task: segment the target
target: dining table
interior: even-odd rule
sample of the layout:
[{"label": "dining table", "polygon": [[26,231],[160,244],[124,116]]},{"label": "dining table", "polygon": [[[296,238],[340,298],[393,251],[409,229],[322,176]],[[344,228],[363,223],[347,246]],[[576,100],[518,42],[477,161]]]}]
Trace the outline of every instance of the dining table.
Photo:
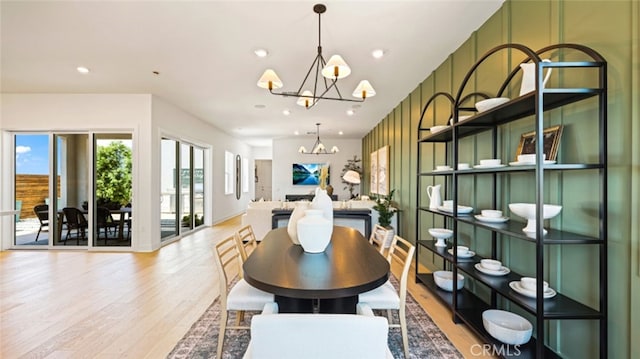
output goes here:
[{"label": "dining table", "polygon": [[[132,207],[122,207],[118,209],[109,209],[110,213],[119,215],[118,221],[118,239],[124,239],[124,226],[126,218],[131,216],[132,211]],[[57,232],[58,238],[62,238],[62,234],[64,219],[64,212],[61,210],[57,210]],[[84,209],[79,209],[84,215],[88,215],[88,210]]]},{"label": "dining table", "polygon": [[330,243],[322,253],[306,253],[300,245],[294,244],[288,234],[286,227],[271,230],[249,256],[243,265],[244,279],[251,285],[266,292],[273,293],[281,313],[310,313],[314,312],[329,313],[355,314],[359,294],[374,289],[384,284],[389,279],[390,267],[389,262],[365,238],[358,230],[348,227],[334,226]]}]

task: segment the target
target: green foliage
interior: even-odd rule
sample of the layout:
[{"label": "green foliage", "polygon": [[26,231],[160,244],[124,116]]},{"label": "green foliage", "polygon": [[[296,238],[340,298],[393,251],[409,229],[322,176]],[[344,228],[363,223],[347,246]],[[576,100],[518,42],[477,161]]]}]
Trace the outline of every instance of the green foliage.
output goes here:
[{"label": "green foliage", "polygon": [[[194,214],[194,227],[196,227],[203,224],[204,222],[204,217],[198,217],[198,215],[196,214]],[[182,219],[182,223],[183,227],[189,227],[191,222],[191,216],[189,215],[184,215]]]},{"label": "green foliage", "polygon": [[391,190],[387,196],[378,196],[375,200],[376,204],[372,207],[378,212],[379,216],[378,221],[381,226],[385,228],[389,228],[391,224],[391,219],[393,215],[397,210],[394,208],[392,208],[393,204],[392,201],[395,189]]},{"label": "green foliage", "polygon": [[98,147],[96,164],[96,194],[97,202],[109,202],[124,205],[131,201],[132,176],[132,156],[131,149],[122,143],[114,141],[107,146],[102,146]]}]

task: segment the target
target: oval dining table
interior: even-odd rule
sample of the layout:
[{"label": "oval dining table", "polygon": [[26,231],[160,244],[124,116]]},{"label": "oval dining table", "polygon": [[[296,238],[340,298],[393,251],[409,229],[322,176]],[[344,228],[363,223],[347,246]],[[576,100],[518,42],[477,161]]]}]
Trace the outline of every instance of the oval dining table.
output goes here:
[{"label": "oval dining table", "polygon": [[281,313],[297,313],[318,311],[322,313],[355,313],[359,294],[381,286],[388,280],[390,269],[388,261],[356,229],[340,226],[334,226],[330,243],[323,253],[305,253],[300,245],[293,244],[285,227],[271,230],[249,256],[243,265],[244,279],[254,287],[274,294]]}]

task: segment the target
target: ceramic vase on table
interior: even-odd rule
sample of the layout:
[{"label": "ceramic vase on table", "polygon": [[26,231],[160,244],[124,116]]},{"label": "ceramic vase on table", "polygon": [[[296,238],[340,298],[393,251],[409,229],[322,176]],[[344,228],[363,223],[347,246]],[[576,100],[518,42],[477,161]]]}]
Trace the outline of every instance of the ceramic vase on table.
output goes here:
[{"label": "ceramic vase on table", "polygon": [[326,190],[322,190],[319,186],[316,190],[315,195],[311,203],[311,209],[315,209],[322,210],[324,218],[325,218],[333,223],[333,203],[331,197],[328,195]]},{"label": "ceramic vase on table", "polygon": [[317,209],[307,209],[304,216],[297,223],[297,237],[304,251],[310,253],[320,253],[324,251],[330,242],[333,229],[333,222],[324,218],[322,211]]},{"label": "ceramic vase on table", "polygon": [[305,210],[307,210],[309,206],[308,202],[301,201],[294,203],[292,213],[291,213],[287,227],[287,231],[290,238],[295,245],[301,245],[298,239],[297,230],[297,222],[305,216]]}]

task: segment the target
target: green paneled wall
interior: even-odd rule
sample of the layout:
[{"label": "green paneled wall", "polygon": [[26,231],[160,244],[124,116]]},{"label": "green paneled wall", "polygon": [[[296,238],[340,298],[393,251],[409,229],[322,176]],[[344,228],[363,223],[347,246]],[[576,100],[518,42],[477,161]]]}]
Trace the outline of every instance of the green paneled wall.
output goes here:
[{"label": "green paneled wall", "polygon": [[[444,178],[416,177],[418,146],[422,146],[422,169],[444,163],[445,146],[441,144],[417,144],[417,128],[423,106],[434,93],[441,91],[450,93],[455,97],[463,78],[477,59],[493,47],[508,42],[521,43],[535,50],[555,43],[579,43],[595,49],[608,60],[608,138],[609,184],[608,188],[609,330],[609,358],[640,357],[640,245],[640,205],[640,99],[640,6],[636,0],[618,1],[525,1],[509,0],[475,32],[363,139],[364,179],[369,178],[369,154],[385,145],[390,146],[390,188],[397,189],[397,201],[402,212],[398,232],[414,243],[416,239],[416,210],[418,190],[425,191],[427,185],[444,183]],[[588,234],[597,234],[598,182],[596,171],[553,173],[545,178],[545,201],[563,204],[562,214],[550,222],[552,227]],[[598,252],[594,246],[548,246],[545,253],[545,279],[564,294],[591,306],[598,306],[600,290],[597,286]],[[561,124],[564,128],[558,159],[562,163],[591,162],[597,160],[597,130],[595,119],[598,104],[594,99],[545,113],[545,127]],[[598,321],[546,321],[548,336],[545,340],[565,357],[578,358],[598,357]],[[524,56],[516,52],[503,52],[483,63],[468,83],[467,89],[495,94],[507,74]],[[532,276],[535,269],[533,244],[500,237],[500,258],[515,271]],[[503,207],[512,202],[533,200],[531,175],[515,174],[499,178],[498,204]],[[502,126],[499,133],[498,155],[504,162],[513,161],[521,133],[531,131],[531,117]],[[471,176],[460,183],[460,200],[478,208],[488,208],[491,198],[489,190],[484,190],[492,181],[482,176]],[[473,164],[492,155],[489,133],[464,139],[460,145],[460,161]],[[473,246],[479,254],[488,255],[490,232],[462,225],[460,240]],[[451,113],[447,100],[438,100],[425,115],[423,127],[446,124]],[[551,76],[549,86],[569,86],[578,79],[584,81],[585,74],[557,73]],[[422,212],[422,233],[424,238],[428,227],[443,225],[443,218]],[[439,268],[441,262],[428,252],[420,250],[421,264],[431,269]],[[519,83],[515,82],[504,95],[517,97]],[[489,292],[477,284],[474,289],[483,297]],[[429,203],[425,192],[421,192],[422,206]],[[365,179],[362,193],[368,193],[369,183]],[[509,309],[521,312],[513,304]]]}]

